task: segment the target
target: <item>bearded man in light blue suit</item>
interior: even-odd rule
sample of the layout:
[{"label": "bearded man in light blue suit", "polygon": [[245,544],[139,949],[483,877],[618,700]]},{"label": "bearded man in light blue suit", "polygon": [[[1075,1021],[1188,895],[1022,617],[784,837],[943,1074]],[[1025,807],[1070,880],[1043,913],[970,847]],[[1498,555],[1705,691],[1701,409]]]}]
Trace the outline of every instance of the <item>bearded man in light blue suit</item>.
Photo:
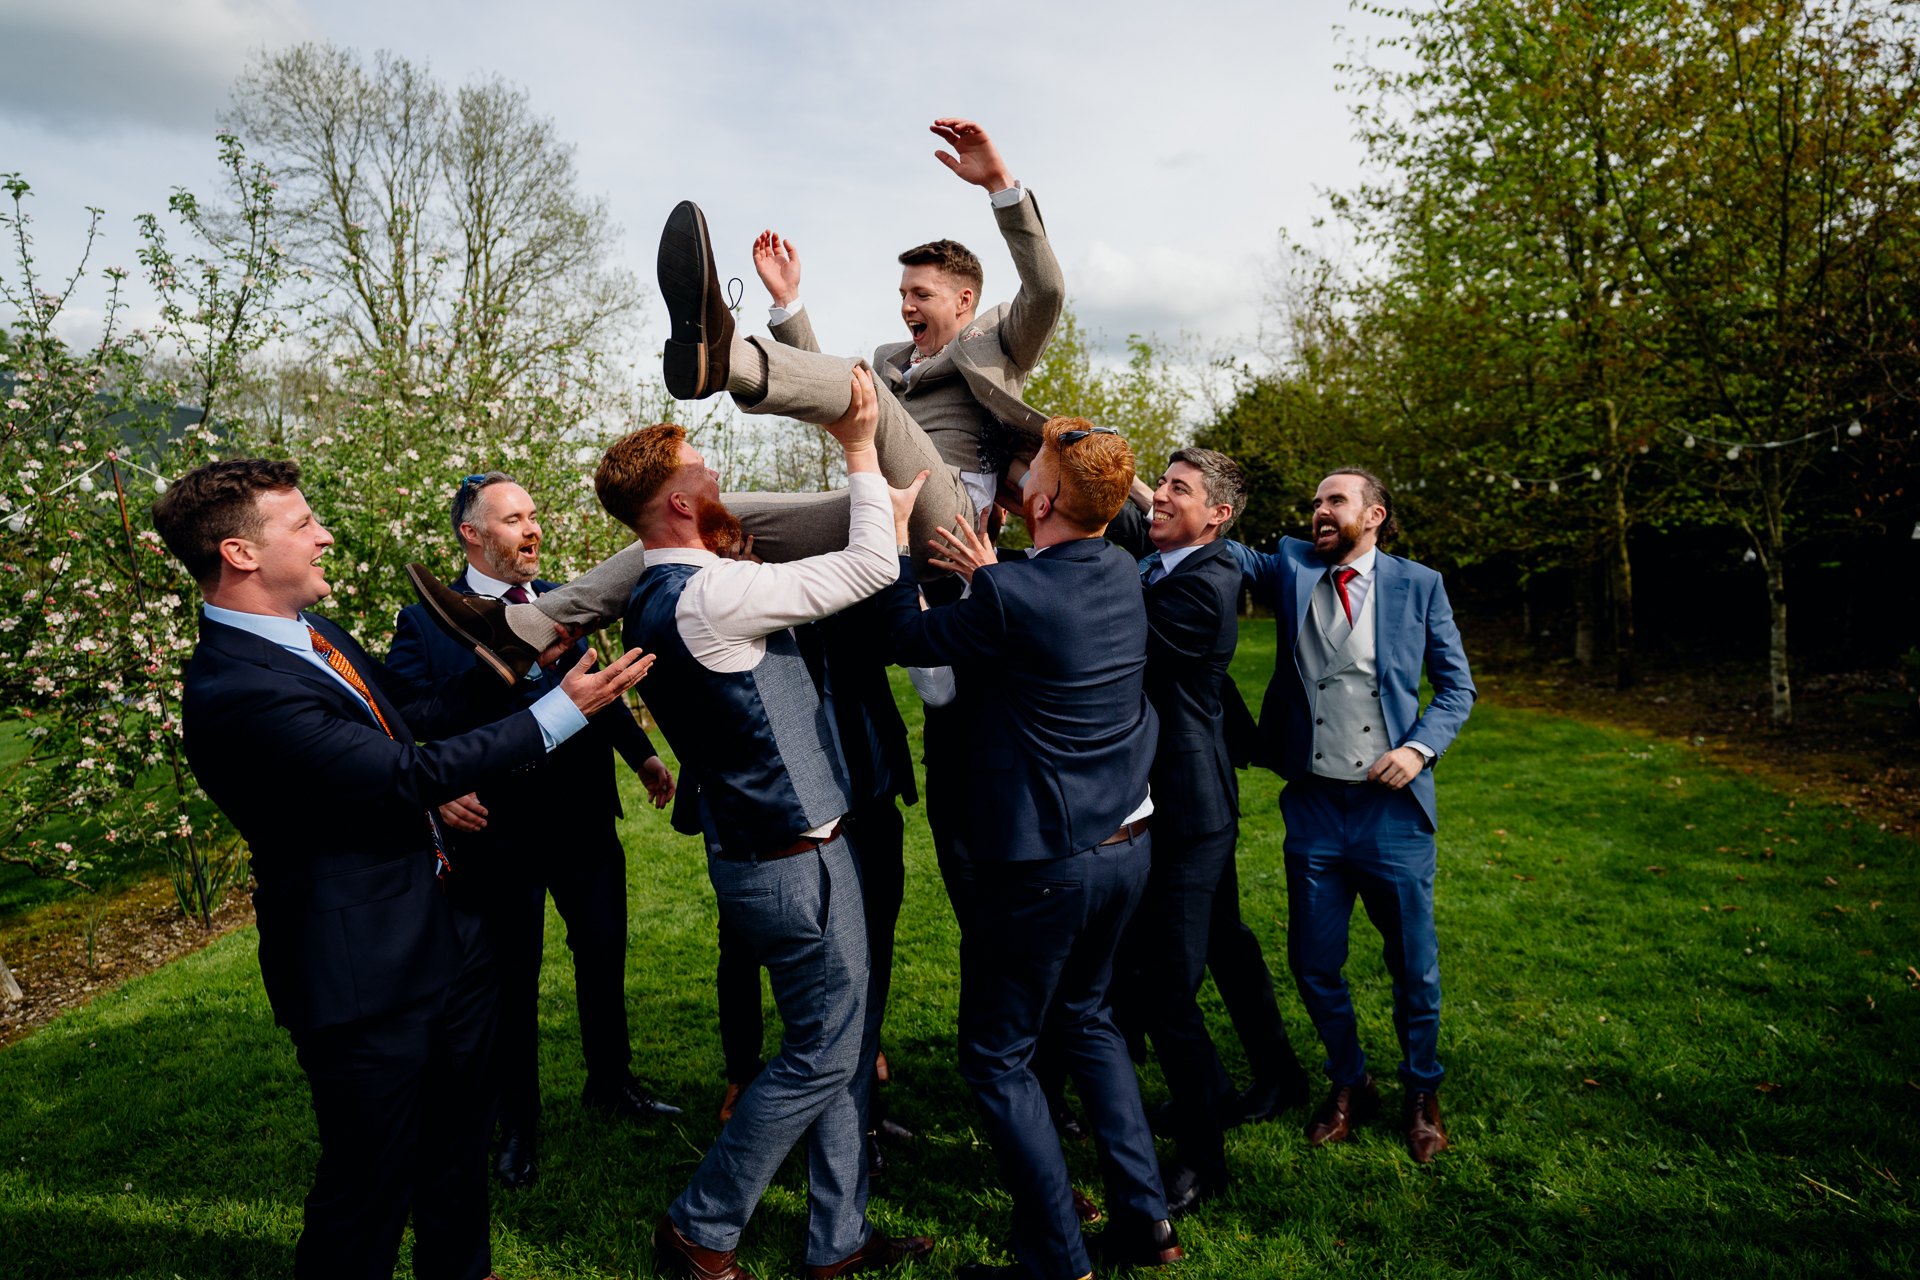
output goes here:
[{"label": "bearded man in light blue suit", "polygon": [[[1356,896],[1385,940],[1405,1094],[1402,1127],[1415,1160],[1428,1162],[1449,1144],[1436,1102],[1443,1069],[1437,1058],[1440,982],[1433,908],[1437,820],[1432,765],[1446,752],[1468,717],[1476,692],[1440,574],[1378,548],[1398,531],[1390,493],[1376,475],[1352,468],[1327,475],[1313,497],[1312,542],[1284,537],[1273,555],[1230,544],[1255,600],[1273,607],[1279,630],[1276,669],[1262,704],[1260,727],[1271,763],[1288,784],[1281,793],[1290,911],[1287,952],[1302,998],[1327,1049],[1330,1095],[1306,1128],[1311,1145],[1344,1140],[1380,1107],[1379,1091],[1368,1073],[1344,969]],[[1424,711],[1419,701],[1423,666],[1435,693]]]}]

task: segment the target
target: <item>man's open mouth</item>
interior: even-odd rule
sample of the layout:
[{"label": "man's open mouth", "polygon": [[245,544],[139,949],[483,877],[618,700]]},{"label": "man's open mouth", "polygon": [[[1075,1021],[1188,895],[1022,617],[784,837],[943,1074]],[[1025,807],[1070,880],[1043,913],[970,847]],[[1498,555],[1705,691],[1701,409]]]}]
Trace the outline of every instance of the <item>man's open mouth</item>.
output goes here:
[{"label": "man's open mouth", "polygon": [[907,326],[911,334],[916,340],[927,331],[928,325],[924,322],[908,321]]}]

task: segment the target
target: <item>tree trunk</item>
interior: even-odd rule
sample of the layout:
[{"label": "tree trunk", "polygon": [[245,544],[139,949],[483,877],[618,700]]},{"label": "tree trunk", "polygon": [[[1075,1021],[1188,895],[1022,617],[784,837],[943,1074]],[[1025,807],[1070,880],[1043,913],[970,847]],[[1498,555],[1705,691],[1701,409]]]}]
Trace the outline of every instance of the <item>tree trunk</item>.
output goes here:
[{"label": "tree trunk", "polygon": [[1524,576],[1519,579],[1518,590],[1521,598],[1522,624],[1523,642],[1531,647],[1535,637],[1535,623],[1531,597],[1530,579]]},{"label": "tree trunk", "polygon": [[1636,681],[1632,576],[1628,538],[1630,526],[1625,494],[1631,464],[1625,451],[1620,447],[1617,407],[1610,399],[1606,404],[1610,445],[1616,459],[1613,470],[1610,582],[1616,689],[1629,689]]},{"label": "tree trunk", "polygon": [[1590,563],[1581,563],[1575,569],[1575,613],[1574,658],[1582,667],[1590,667],[1594,661],[1595,647],[1594,625],[1595,613],[1594,566]]},{"label": "tree trunk", "polygon": [[1769,670],[1772,704],[1772,721],[1778,727],[1786,727],[1792,724],[1792,698],[1788,658],[1787,605],[1783,549],[1775,546],[1767,557],[1766,574],[1771,620],[1769,652]]},{"label": "tree trunk", "polygon": [[24,999],[24,994],[12,972],[3,959],[0,959],[0,1005],[17,1003]]}]

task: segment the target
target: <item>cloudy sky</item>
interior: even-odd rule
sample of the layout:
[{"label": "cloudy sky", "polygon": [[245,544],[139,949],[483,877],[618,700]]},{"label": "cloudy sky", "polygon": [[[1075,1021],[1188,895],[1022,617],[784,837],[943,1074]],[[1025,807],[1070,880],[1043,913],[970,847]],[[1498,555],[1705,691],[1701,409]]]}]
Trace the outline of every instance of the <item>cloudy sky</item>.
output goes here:
[{"label": "cloudy sky", "polygon": [[986,262],[986,302],[1005,300],[1017,284],[984,198],[934,161],[930,119],[947,113],[980,120],[1041,204],[1081,318],[1114,340],[1136,331],[1247,342],[1258,327],[1262,276],[1281,226],[1305,236],[1327,190],[1359,181],[1360,158],[1334,68],[1350,39],[1392,32],[1342,0],[1076,5],[984,0],[960,7],[818,1],[802,6],[720,0],[677,6],[574,0],[512,5],[479,0],[0,0],[0,47],[9,51],[0,88],[0,169],[31,181],[39,270],[70,268],[90,204],[107,210],[97,265],[135,265],[134,214],[162,210],[174,184],[211,192],[214,118],[251,50],[313,39],[425,61],[447,82],[495,71],[522,85],[577,149],[587,190],[607,195],[625,234],[627,264],[648,281],[659,224],[677,199],[695,198],[706,211],[721,251],[720,271],[747,279],[752,324],[765,318],[747,249],[756,230],[771,225],[799,243],[807,271],[803,294],[828,347],[855,352],[903,334],[895,309],[899,249],[944,234],[969,243]]}]

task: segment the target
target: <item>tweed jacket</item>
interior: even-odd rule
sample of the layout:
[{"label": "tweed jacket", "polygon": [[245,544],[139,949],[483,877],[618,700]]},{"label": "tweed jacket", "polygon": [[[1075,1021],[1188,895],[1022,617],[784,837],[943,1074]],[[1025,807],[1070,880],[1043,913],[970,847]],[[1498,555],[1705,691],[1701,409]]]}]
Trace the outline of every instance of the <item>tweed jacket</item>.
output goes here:
[{"label": "tweed jacket", "polygon": [[[950,463],[968,472],[980,470],[979,441],[987,420],[996,421],[1024,435],[1028,447],[1037,447],[1047,415],[1026,405],[1022,398],[1025,379],[1044,351],[1064,308],[1066,289],[1063,273],[1049,243],[1035,197],[1030,190],[1017,204],[993,210],[1021,281],[1014,299],[975,316],[947,348],[926,363],[908,388],[906,376],[914,349],[911,340],[883,345],[874,350],[871,366]],[[809,351],[821,351],[806,310],[771,329],[778,342]]]}]

